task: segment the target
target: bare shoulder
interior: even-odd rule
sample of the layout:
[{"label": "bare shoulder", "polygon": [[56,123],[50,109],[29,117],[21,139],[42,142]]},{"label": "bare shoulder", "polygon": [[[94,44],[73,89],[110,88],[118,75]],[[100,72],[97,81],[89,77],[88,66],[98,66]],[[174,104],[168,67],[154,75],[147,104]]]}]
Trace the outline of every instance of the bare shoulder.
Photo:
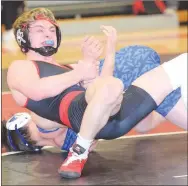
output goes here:
[{"label": "bare shoulder", "polygon": [[35,67],[32,61],[24,60],[16,60],[12,62],[8,69],[7,74],[7,82],[10,86],[13,83],[17,82],[21,79],[26,79],[26,77],[33,76],[31,77],[35,76],[36,71],[37,72]]},{"label": "bare shoulder", "polygon": [[23,67],[31,65],[32,62],[27,60],[16,60],[14,61],[10,64],[9,69],[16,68],[16,69],[20,67],[21,67],[25,66]]},{"label": "bare shoulder", "polygon": [[18,73],[18,72],[20,73],[28,71],[32,71],[33,68],[34,70],[34,65],[32,61],[26,60],[16,60],[12,62],[8,69],[8,74],[11,73]]}]

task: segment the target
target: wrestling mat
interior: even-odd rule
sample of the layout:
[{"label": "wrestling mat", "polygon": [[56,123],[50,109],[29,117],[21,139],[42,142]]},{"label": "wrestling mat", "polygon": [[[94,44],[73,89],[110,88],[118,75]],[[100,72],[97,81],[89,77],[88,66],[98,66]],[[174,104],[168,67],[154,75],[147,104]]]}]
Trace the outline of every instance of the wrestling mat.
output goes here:
[{"label": "wrestling mat", "polygon": [[183,131],[178,133],[172,134],[137,136],[137,137],[131,136],[109,141],[100,141],[97,146],[94,152],[90,153],[89,159],[83,171],[83,174],[81,178],[73,180],[61,179],[58,173],[58,169],[63,161],[67,157],[67,152],[61,152],[55,148],[48,148],[43,150],[42,154],[27,154],[21,153],[8,155],[5,153],[2,157],[2,185],[110,185],[183,185],[187,185],[187,133]]}]

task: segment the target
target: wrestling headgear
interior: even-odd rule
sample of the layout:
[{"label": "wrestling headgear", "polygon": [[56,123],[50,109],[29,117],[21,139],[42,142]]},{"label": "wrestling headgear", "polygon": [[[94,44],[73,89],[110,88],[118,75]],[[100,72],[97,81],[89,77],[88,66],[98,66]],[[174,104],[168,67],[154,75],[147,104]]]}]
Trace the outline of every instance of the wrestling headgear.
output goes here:
[{"label": "wrestling headgear", "polygon": [[[8,142],[11,148],[16,151],[23,151],[36,152],[40,152],[42,147],[36,146],[33,145],[28,142],[21,133],[20,130],[23,127],[31,120],[31,116],[27,113],[16,113],[8,120],[6,124],[6,128],[8,129],[8,135],[7,133]],[[16,146],[13,140],[12,141],[11,131],[14,131],[16,135],[17,135],[21,142],[19,145],[19,150]]]},{"label": "wrestling headgear", "polygon": [[22,27],[15,30],[15,34],[16,40],[18,44],[25,53],[27,53],[29,49],[34,51],[38,53],[43,56],[50,56],[56,53],[57,52],[61,42],[61,32],[59,27],[56,22],[50,19],[46,16],[42,14],[39,14],[34,17],[36,21],[37,20],[44,20],[48,21],[53,24],[56,28],[57,45],[55,49],[53,46],[44,46],[39,48],[35,48],[31,47],[31,43],[30,43],[28,35],[29,31],[29,24],[23,24]]}]

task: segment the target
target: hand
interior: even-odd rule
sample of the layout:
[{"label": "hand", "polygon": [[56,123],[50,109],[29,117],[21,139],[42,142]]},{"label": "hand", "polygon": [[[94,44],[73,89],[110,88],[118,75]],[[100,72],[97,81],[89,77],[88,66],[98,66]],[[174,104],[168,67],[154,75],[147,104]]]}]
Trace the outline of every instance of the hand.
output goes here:
[{"label": "hand", "polygon": [[81,81],[85,81],[93,79],[97,77],[98,73],[98,69],[99,67],[95,64],[97,63],[91,62],[87,62],[87,63],[83,61],[80,60],[76,66],[75,69],[77,72],[77,74],[79,74],[81,78]]},{"label": "hand", "polygon": [[[80,82],[81,86],[85,88],[86,90],[88,86],[93,82],[95,78],[87,80],[85,80]],[[101,62],[97,61],[93,63],[96,65],[97,75],[95,76],[99,76],[99,67],[100,63]]]},{"label": "hand", "polygon": [[80,85],[86,89],[87,89],[89,85],[93,82],[95,78],[92,79],[83,81],[80,82]]},{"label": "hand", "polygon": [[116,46],[117,38],[117,32],[115,28],[111,26],[105,26],[103,25],[100,27],[104,34],[106,35],[107,39],[106,48],[106,52],[114,52]]},{"label": "hand", "polygon": [[103,48],[101,42],[92,36],[86,36],[84,39],[81,47],[83,55],[83,60],[86,61],[94,61],[98,60],[101,55],[103,51]]}]

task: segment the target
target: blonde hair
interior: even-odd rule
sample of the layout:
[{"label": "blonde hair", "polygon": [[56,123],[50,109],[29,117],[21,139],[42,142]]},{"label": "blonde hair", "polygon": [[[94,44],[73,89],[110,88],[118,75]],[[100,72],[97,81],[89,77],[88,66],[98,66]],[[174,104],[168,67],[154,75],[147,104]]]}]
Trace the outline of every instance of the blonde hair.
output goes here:
[{"label": "blonde hair", "polygon": [[37,16],[40,16],[38,15],[45,17],[49,20],[55,23],[56,23],[56,20],[53,14],[49,9],[45,8],[36,8],[34,9],[33,9],[29,11],[25,12],[17,18],[13,25],[14,32],[14,34],[17,29],[20,29],[24,26],[22,25],[27,25],[35,21],[36,19],[37,21]]}]

